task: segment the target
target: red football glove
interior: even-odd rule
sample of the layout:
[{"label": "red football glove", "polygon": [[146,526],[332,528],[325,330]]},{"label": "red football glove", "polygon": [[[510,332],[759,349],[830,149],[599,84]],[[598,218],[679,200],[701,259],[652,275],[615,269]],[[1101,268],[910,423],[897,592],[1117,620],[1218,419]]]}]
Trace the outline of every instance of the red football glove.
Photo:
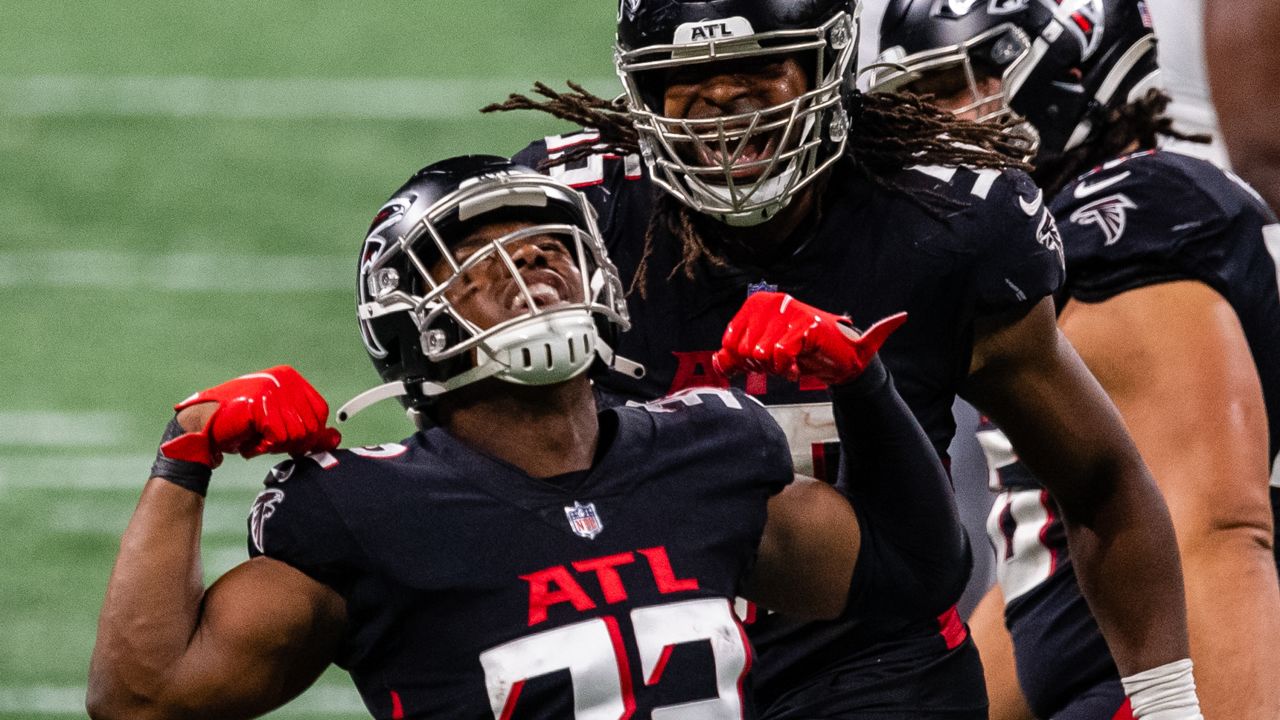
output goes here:
[{"label": "red football glove", "polygon": [[339,431],[325,426],[329,409],[326,401],[296,370],[288,366],[279,366],[242,376],[198,393],[176,405],[175,412],[205,401],[219,404],[201,431],[186,433],[162,444],[160,450],[165,457],[216,467],[222,462],[224,452],[236,452],[247,458],[275,452],[297,455],[312,452],[334,450],[342,440]]},{"label": "red football glove", "polygon": [[773,292],[758,292],[749,296],[743,306],[730,322],[722,338],[722,348],[713,355],[713,364],[725,375],[744,370],[784,376],[795,382],[802,375],[812,376],[829,385],[845,384],[860,375],[892,332],[906,321],[907,313],[899,313],[879,321],[860,336],[855,336],[849,318],[831,314],[803,303],[786,294]]}]

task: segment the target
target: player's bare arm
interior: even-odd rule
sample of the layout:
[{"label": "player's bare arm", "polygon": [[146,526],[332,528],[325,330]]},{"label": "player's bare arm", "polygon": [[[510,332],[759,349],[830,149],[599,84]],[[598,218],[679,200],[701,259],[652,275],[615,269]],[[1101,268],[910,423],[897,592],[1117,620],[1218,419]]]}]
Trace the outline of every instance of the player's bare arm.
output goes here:
[{"label": "player's bare arm", "polygon": [[276,368],[260,374],[254,392],[216,393],[239,379],[201,395],[221,400],[183,405],[151,479],[125,532],[107,590],[90,668],[87,707],[92,718],[249,718],[280,706],[309,686],[334,656],[345,620],[345,603],[334,590],[279,561],[259,557],[234,568],[206,590],[203,586],[200,553],[204,482],[223,450],[245,453],[332,448],[338,437],[313,410],[309,396],[301,408],[288,401],[296,397],[273,392],[274,405],[291,417],[280,425],[250,411],[240,415],[232,405],[245,399],[261,408],[265,385],[295,389],[302,376]]},{"label": "player's bare arm", "polygon": [[836,617],[844,610],[860,546],[861,538],[857,518],[845,497],[827,483],[798,476],[796,480],[769,501],[768,518],[760,544],[755,568],[744,589],[744,594],[756,603],[774,610],[814,619],[828,619]]},{"label": "player's bare arm", "polygon": [[1280,208],[1280,138],[1276,134],[1277,99],[1275,79],[1280,72],[1280,4],[1266,0],[1237,0],[1229,3],[1217,2],[1205,3],[1205,50],[1211,90],[1223,136],[1235,171],[1260,191],[1273,209]]},{"label": "player's bare arm", "polygon": [[1208,717],[1269,718],[1280,715],[1280,688],[1274,683],[1275,649],[1280,646],[1280,596],[1272,553],[1272,521],[1268,490],[1269,460],[1266,411],[1258,375],[1241,323],[1226,299],[1201,282],[1181,281],[1134,289],[1099,303],[1069,302],[1062,315],[1063,331],[1115,403],[1167,501],[1175,525],[1186,580],[1192,660],[1196,662],[1200,698]]},{"label": "player's bare arm", "polygon": [[1108,641],[1122,677],[1189,657],[1181,570],[1172,523],[1165,504],[1113,405],[1056,326],[1052,298],[1046,298],[1020,317],[991,319],[976,328],[975,348],[965,395],[1003,428],[1030,469],[1040,478],[1061,506],[1081,586]]}]

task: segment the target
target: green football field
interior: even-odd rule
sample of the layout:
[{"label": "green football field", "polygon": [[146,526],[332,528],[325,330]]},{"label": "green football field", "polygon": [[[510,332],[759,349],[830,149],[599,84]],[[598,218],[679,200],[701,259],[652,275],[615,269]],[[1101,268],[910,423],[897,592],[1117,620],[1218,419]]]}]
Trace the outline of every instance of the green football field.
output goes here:
[{"label": "green football field", "polygon": [[[435,0],[419,3],[276,1],[62,3],[8,0],[0,15],[0,339],[0,718],[82,718],[84,685],[98,611],[119,536],[126,525],[173,401],[228,377],[280,363],[295,364],[335,406],[378,381],[358,341],[353,302],[355,254],[374,210],[414,169],[441,157],[466,152],[513,153],[528,141],[569,127],[539,115],[481,116],[474,109],[541,80],[556,84],[572,78],[603,94],[617,91],[610,60],[615,4],[604,0]],[[230,458],[216,476],[207,504],[204,551],[206,577],[214,578],[246,557],[244,518],[271,460]],[[301,699],[271,717],[366,717],[345,673],[331,672]],[[409,428],[393,404],[372,410],[344,428],[347,445],[400,439]]]}]

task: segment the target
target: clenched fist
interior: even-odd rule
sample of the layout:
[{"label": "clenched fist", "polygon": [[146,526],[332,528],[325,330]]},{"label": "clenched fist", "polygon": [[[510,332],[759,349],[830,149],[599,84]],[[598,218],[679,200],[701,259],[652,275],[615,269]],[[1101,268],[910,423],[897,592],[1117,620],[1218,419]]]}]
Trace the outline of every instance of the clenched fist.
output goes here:
[{"label": "clenched fist", "polygon": [[803,303],[784,293],[759,292],[751,295],[729,324],[722,338],[722,348],[713,355],[713,363],[725,375],[744,370],[783,376],[795,381],[802,374],[814,377],[829,385],[837,385],[851,381],[860,375],[892,332],[906,321],[907,313],[899,313],[879,321],[861,335],[855,333],[848,318],[829,313]]},{"label": "clenched fist", "polygon": [[236,378],[195,394],[174,406],[183,420],[182,411],[204,403],[217,403],[208,413],[200,430],[183,434],[162,444],[160,450],[164,457],[201,464],[211,468],[220,465],[224,452],[234,452],[248,458],[267,453],[302,454],[335,449],[341,440],[339,431],[326,425],[329,409],[326,401],[301,374],[291,367],[282,365]]}]

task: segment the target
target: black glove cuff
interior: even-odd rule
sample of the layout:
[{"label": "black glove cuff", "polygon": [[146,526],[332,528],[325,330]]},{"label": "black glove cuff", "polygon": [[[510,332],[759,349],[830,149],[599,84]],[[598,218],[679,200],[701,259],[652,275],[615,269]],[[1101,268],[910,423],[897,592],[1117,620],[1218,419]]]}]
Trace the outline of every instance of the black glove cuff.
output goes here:
[{"label": "black glove cuff", "polygon": [[889,375],[887,368],[877,354],[859,375],[851,381],[830,387],[833,398],[843,397],[848,398],[862,397],[873,394],[887,382]]},{"label": "black glove cuff", "polygon": [[[157,449],[157,457],[151,469],[151,477],[160,477],[205,497],[213,469],[203,464],[165,457],[161,451]],[[161,440],[161,445],[187,432],[179,424],[175,415],[166,427]]]}]

